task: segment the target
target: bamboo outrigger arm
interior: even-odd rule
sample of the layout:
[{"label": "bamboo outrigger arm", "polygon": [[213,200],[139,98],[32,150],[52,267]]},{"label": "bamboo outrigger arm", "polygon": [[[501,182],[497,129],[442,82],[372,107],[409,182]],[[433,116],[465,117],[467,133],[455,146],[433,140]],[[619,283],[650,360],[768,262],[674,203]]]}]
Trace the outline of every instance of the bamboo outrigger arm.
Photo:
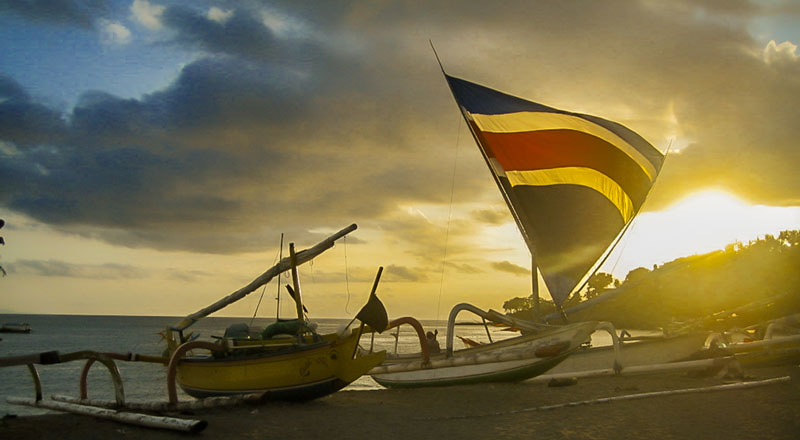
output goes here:
[{"label": "bamboo outrigger arm", "polygon": [[459,303],[452,308],[448,318],[446,346],[446,351],[447,357],[452,357],[454,349],[454,328],[457,315],[462,311],[468,311],[477,315],[485,320],[505,324],[512,327],[531,332],[537,332],[552,327],[545,324],[540,324],[516,319],[493,310],[485,311],[467,303]]},{"label": "bamboo outrigger arm", "polygon": [[[270,268],[247,285],[225,297],[211,305],[192,314],[186,317],[171,330],[181,331],[187,328],[195,322],[243,298],[263,285],[279,274],[291,269],[292,263],[290,257],[285,257],[279,261],[276,265]],[[310,248],[300,251],[295,254],[296,262],[298,266],[309,261],[325,251],[331,248],[336,240],[343,237],[358,228],[356,224],[353,224],[341,230]]]}]

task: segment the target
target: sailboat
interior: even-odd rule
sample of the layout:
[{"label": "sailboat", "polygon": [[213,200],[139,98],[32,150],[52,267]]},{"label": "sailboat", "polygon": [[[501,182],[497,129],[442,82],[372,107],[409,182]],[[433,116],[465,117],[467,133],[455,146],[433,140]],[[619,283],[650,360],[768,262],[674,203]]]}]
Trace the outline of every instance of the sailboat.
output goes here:
[{"label": "sailboat", "polygon": [[[562,305],[602,261],[640,210],[663,164],[664,155],[638,134],[618,123],[595,116],[562,110],[514,96],[447,74],[442,67],[442,72],[464,119],[501,193],[532,256],[533,297],[538,310],[538,276],[539,272],[556,305],[564,317]],[[595,330],[604,329],[616,336],[610,323],[586,322],[557,326],[520,322],[492,310],[486,312],[468,304],[458,304],[451,312],[448,322],[447,349],[442,355],[430,357],[423,345],[421,360],[389,360],[369,373],[380,384],[393,387],[431,386],[490,381],[524,380],[544,373],[577,351]],[[524,330],[521,336],[459,350],[453,349],[453,328],[459,311],[470,311],[485,320],[502,323]]]},{"label": "sailboat", "polygon": [[[386,327],[388,320],[385,309],[376,294],[381,272],[379,268],[368,302],[351,322],[357,319],[362,322],[357,329],[346,329],[330,334],[318,334],[306,318],[297,271],[297,267],[332,247],[335,241],[356,229],[356,225],[352,224],[309,249],[295,253],[293,243],[289,246],[290,254],[247,285],[207,307],[188,316],[165,332],[169,355],[167,378],[170,403],[177,403],[176,383],[189,395],[198,398],[260,393],[270,399],[305,400],[316,398],[338,391],[383,361],[386,352],[365,354],[357,352],[357,344],[365,327],[381,331]],[[290,291],[296,303],[297,319],[289,321],[278,321],[255,335],[247,328],[229,328],[225,336],[216,342],[194,340],[194,336],[183,334],[194,322],[239,300],[285,271],[291,271],[293,286]]]}]

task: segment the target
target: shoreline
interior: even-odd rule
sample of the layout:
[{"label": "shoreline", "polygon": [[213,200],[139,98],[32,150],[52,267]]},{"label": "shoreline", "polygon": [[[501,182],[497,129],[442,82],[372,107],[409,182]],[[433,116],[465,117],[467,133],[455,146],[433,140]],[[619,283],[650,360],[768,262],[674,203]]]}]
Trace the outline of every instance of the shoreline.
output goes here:
[{"label": "shoreline", "polygon": [[71,414],[51,414],[3,419],[0,423],[0,438],[19,439],[58,438],[63,440],[118,437],[133,439],[174,439],[200,435],[204,438],[258,438],[305,439],[314,437],[343,438],[374,436],[386,439],[431,438],[456,438],[463,439],[510,438],[617,439],[622,438],[707,439],[716,437],[734,439],[796,439],[800,430],[800,365],[745,369],[746,380],[761,380],[789,376],[789,381],[754,388],[649,397],[577,406],[559,406],[545,411],[538,408],[588,400],[673,390],[703,388],[739,382],[715,377],[699,377],[682,373],[580,379],[572,386],[554,387],[532,382],[486,384],[437,388],[343,391],[307,403],[268,402],[257,405],[167,415],[208,421],[208,426],[201,434],[188,434],[128,425]]}]

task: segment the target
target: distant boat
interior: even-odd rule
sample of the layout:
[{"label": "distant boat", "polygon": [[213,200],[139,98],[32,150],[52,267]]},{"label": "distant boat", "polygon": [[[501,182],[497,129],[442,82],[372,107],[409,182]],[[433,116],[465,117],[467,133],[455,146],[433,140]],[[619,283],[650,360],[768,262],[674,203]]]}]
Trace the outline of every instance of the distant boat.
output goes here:
[{"label": "distant boat", "polygon": [[30,333],[31,329],[28,323],[8,323],[0,325],[0,332],[5,333]]}]

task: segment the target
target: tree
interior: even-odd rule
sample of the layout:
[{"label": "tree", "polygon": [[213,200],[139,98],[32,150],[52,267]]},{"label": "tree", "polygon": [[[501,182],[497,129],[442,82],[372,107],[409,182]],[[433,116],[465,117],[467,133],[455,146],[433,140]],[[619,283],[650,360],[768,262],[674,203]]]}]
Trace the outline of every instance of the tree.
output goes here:
[{"label": "tree", "polygon": [[588,287],[585,295],[587,299],[589,299],[598,296],[606,290],[608,286],[614,283],[614,279],[612,275],[608,273],[597,272],[589,278],[588,283]]},{"label": "tree", "polygon": [[515,297],[504,302],[503,306],[502,306],[506,313],[515,313],[532,309],[532,302],[530,297]]},{"label": "tree", "polygon": [[800,245],[800,231],[796,230],[785,230],[780,232],[778,238],[783,244],[787,246],[792,247]]},{"label": "tree", "polygon": [[651,271],[646,268],[642,267],[638,267],[630,271],[625,278],[625,282],[632,282],[643,278],[647,276]]}]

